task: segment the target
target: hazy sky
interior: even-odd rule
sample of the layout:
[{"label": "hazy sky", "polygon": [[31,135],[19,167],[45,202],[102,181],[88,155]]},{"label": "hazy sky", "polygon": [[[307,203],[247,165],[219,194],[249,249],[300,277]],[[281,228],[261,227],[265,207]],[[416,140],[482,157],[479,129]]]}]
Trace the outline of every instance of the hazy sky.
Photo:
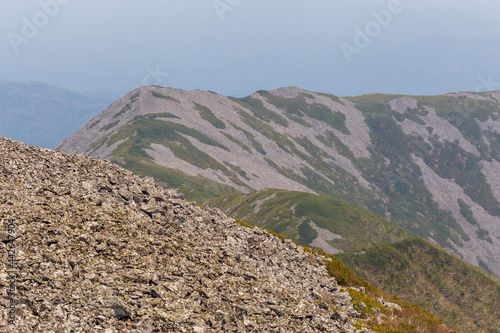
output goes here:
[{"label": "hazy sky", "polygon": [[[464,9],[495,18],[500,19],[500,2],[493,0],[421,0],[415,0],[411,1],[408,1],[408,8],[421,8],[434,9],[438,8],[453,9]],[[388,1],[382,0],[372,0],[368,2],[383,6],[388,3]]]},{"label": "hazy sky", "polygon": [[[421,93],[440,93],[452,90],[473,90],[481,84],[481,77],[500,77],[498,61],[500,30],[500,0],[376,0],[366,1],[308,0],[74,0],[0,0],[0,79],[19,81],[41,81],[78,91],[113,98],[143,84],[155,84],[186,89],[204,89],[237,96],[249,94],[256,90],[293,85],[342,95],[369,92]],[[356,36],[360,30],[366,36]],[[391,11],[390,18],[383,15]]]}]

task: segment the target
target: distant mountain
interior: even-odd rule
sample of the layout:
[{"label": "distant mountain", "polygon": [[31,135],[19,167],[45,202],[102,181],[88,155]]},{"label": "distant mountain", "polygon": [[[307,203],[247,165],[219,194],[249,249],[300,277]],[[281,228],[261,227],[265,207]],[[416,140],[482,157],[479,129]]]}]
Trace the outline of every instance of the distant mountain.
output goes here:
[{"label": "distant mountain", "polygon": [[61,143],[57,149],[111,160],[142,175],[153,175],[162,185],[177,187],[189,198],[204,202],[207,198],[232,192],[248,193],[269,188],[307,192],[341,199],[372,211],[376,214],[459,255],[467,261],[500,275],[500,184],[497,176],[500,172],[500,92],[480,93],[457,93],[438,96],[411,96],[375,94],[344,98],[292,88],[258,92],[240,99],[221,96],[215,93],[146,86],[130,92]]},{"label": "distant mountain", "polygon": [[52,149],[63,139],[85,124],[88,119],[97,114],[106,106],[104,100],[78,94],[53,86],[41,83],[27,83],[9,82],[0,80],[0,124],[0,135],[30,144]]},{"label": "distant mountain", "polygon": [[393,244],[385,244],[370,248],[359,249],[349,253],[336,255],[340,260],[359,274],[373,283],[376,287],[419,305],[425,308],[444,320],[449,326],[459,332],[500,332],[500,283],[496,280],[487,277],[475,268],[421,239],[407,239]]}]

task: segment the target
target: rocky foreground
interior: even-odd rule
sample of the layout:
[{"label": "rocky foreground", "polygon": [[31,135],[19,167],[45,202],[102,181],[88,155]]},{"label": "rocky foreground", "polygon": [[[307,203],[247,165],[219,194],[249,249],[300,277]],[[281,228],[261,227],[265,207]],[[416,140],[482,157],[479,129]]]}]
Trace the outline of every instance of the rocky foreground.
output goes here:
[{"label": "rocky foreground", "polygon": [[217,209],[200,207],[186,201],[176,192],[158,187],[151,178],[142,180],[130,172],[108,162],[29,146],[0,137],[0,244],[2,258],[0,266],[0,332],[329,332],[362,332],[351,325],[356,314],[350,297],[328,274],[324,264],[324,257],[308,253],[288,240],[284,242],[262,229],[243,227]]}]

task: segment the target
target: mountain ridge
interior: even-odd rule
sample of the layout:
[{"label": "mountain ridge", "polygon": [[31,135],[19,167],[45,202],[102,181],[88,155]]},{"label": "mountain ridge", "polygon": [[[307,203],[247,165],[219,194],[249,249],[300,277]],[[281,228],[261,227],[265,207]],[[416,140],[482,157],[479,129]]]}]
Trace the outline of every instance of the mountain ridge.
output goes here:
[{"label": "mountain ridge", "polygon": [[108,159],[143,175],[153,172],[167,174],[164,181],[166,185],[173,179],[182,185],[182,177],[206,185],[201,191],[183,187],[186,196],[203,200],[224,193],[226,189],[246,193],[271,187],[320,194],[342,199],[365,208],[460,255],[468,262],[485,265],[498,275],[500,271],[498,256],[500,252],[500,187],[494,175],[500,172],[500,92],[478,93],[461,92],[437,96],[411,96],[374,94],[343,98],[331,95],[307,91],[294,87],[258,92],[244,98],[228,98],[215,93],[146,86],[129,93],[59,145],[57,149]]},{"label": "mountain ridge", "polygon": [[336,254],[350,251],[360,247],[368,247],[384,243],[392,243],[415,235],[371,212],[338,199],[302,192],[269,189],[245,195],[233,194],[219,197],[208,200],[206,204],[219,208],[229,216],[242,220],[249,224],[265,228],[301,244],[321,249],[330,254]]}]

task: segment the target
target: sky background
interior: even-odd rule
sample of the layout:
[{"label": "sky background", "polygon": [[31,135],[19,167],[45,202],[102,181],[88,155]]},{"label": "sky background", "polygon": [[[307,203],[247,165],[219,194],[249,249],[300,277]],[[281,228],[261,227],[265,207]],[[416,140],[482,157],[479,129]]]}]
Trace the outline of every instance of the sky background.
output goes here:
[{"label": "sky background", "polygon": [[[438,94],[455,91],[486,91],[500,88],[500,13],[500,0],[433,0],[376,0],[370,1],[338,0],[133,0],[0,0],[0,79],[21,82],[39,81],[89,95],[103,97],[111,102],[134,88],[148,83],[184,89],[203,89],[237,97],[247,96],[257,90],[291,86],[343,96],[367,93]],[[396,4],[399,11],[380,24],[373,14],[389,13],[388,8]],[[372,34],[362,44],[356,45],[357,30]],[[346,58],[341,46],[350,45],[358,49]]]}]

